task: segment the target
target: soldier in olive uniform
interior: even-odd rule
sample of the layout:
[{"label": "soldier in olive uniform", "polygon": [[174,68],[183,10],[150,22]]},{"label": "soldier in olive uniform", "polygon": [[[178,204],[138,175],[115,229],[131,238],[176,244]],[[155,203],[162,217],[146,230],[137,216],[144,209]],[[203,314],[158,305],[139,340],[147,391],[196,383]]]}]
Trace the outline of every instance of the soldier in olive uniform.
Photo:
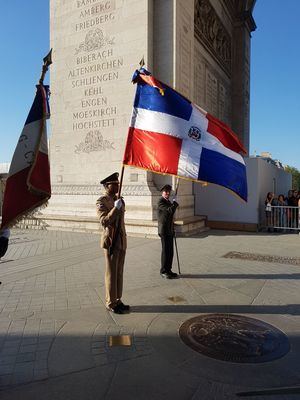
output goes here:
[{"label": "soldier in olive uniform", "polygon": [[158,233],[161,239],[162,246],[161,261],[161,267],[160,272],[161,276],[167,279],[171,279],[178,278],[178,275],[171,270],[172,268],[173,256],[174,252],[173,248],[174,240],[174,224],[173,222],[174,214],[178,206],[175,197],[171,203],[170,198],[170,194],[172,189],[171,185],[167,184],[161,188],[162,195],[159,200],[157,207],[158,229]]},{"label": "soldier in olive uniform", "polygon": [[123,286],[123,269],[127,244],[124,220],[125,204],[123,198],[117,199],[117,195],[119,187],[118,173],[114,173],[101,181],[100,183],[104,185],[105,190],[105,194],[98,199],[96,204],[97,208],[97,214],[103,229],[101,240],[101,246],[104,250],[105,261],[106,265],[105,279],[106,297],[106,308],[110,311],[119,314],[123,314],[129,311],[130,307],[121,301]]}]

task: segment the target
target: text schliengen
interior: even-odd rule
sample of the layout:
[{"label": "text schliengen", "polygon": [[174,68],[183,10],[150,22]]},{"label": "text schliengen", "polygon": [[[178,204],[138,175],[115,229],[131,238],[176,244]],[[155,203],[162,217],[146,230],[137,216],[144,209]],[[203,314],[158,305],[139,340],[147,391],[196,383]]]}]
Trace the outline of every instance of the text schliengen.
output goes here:
[{"label": "text schliengen", "polygon": [[116,80],[120,77],[119,76],[118,72],[109,72],[111,73],[107,73],[100,75],[93,76],[72,81],[72,88],[80,87],[84,86],[93,85],[101,83],[108,81]]}]

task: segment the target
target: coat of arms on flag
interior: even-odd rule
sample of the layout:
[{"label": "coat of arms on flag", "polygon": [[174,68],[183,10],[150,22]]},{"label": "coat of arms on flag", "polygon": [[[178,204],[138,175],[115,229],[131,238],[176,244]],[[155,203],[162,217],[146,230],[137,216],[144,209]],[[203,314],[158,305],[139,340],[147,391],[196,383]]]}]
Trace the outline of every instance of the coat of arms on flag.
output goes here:
[{"label": "coat of arms on flag", "polygon": [[134,73],[133,80],[137,85],[132,114],[123,161],[123,165],[129,165],[159,173],[175,175],[181,178],[208,182],[220,185],[234,192],[243,200],[247,201],[247,183],[245,162],[240,153],[247,153],[239,139],[227,125],[191,102],[173,89],[156,79],[146,69],[142,68]]}]

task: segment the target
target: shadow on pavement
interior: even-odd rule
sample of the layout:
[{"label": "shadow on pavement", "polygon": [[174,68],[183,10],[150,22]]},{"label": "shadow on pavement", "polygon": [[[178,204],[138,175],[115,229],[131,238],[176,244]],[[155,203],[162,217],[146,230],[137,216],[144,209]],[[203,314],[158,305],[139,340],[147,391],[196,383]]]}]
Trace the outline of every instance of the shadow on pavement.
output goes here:
[{"label": "shadow on pavement", "polygon": [[[186,400],[192,398],[196,400],[222,400],[257,395],[298,394],[299,354],[300,344],[298,335],[289,335],[293,350],[274,362],[256,364],[229,362],[224,362],[195,352],[185,345],[178,336],[176,328],[171,334],[161,334],[160,325],[152,326],[152,332],[139,331],[134,324],[126,327],[126,334],[131,337],[130,345],[110,345],[110,336],[120,336],[122,327],[124,332],[124,315],[116,323],[112,323],[105,328],[103,322],[90,321],[90,326],[94,328],[87,334],[70,333],[62,329],[54,334],[44,334],[36,328],[36,334],[24,334],[18,321],[9,335],[0,335],[0,354],[1,358],[0,369],[0,397],[4,400],[92,400],[97,399],[152,400]],[[133,309],[147,312],[154,309],[164,313],[163,309],[184,310],[190,312],[202,312],[205,307],[193,306],[140,306]],[[229,306],[230,311],[257,311],[262,308],[269,312],[271,307],[255,307]],[[224,309],[223,306],[210,306],[208,311]],[[161,374],[162,370],[168,370],[168,375]],[[37,321],[31,320],[28,326]]]},{"label": "shadow on pavement", "polygon": [[184,313],[188,314],[201,313],[226,313],[259,314],[279,314],[300,315],[300,304],[289,304],[287,305],[219,305],[137,305],[131,307],[131,313]]},{"label": "shadow on pavement", "polygon": [[[298,235],[300,232],[296,231],[286,232],[274,232],[260,231],[254,232],[236,231],[218,230],[210,229],[210,230],[203,232],[196,233],[188,236],[190,238],[206,238],[212,236],[225,236],[223,237],[230,236],[263,236],[267,237],[272,236],[276,236]],[[178,238],[182,238],[186,236],[178,234]]]},{"label": "shadow on pavement", "polygon": [[300,273],[292,273],[290,274],[182,274],[181,273],[180,278],[194,279],[243,279],[241,280],[248,279],[259,279],[268,280],[277,279],[281,280],[286,279],[293,280],[300,279]]}]

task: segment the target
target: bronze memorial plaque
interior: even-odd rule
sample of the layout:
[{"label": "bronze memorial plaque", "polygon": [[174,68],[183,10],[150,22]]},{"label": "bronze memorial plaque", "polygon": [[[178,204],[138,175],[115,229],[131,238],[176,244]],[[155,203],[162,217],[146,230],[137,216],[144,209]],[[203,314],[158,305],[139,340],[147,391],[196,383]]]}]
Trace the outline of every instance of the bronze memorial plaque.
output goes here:
[{"label": "bronze memorial plaque", "polygon": [[277,359],[285,355],[290,349],[290,345],[287,336],[277,328],[263,321],[248,317],[239,315],[227,314],[205,314],[190,319],[184,322],[180,327],[179,334],[184,343],[196,351],[206,356],[225,361],[241,363],[258,363],[270,361]]},{"label": "bronze memorial plaque", "polygon": [[112,335],[107,338],[109,339],[108,341],[109,347],[122,346],[131,346],[132,344],[131,336],[129,335],[116,335],[114,336]]}]

